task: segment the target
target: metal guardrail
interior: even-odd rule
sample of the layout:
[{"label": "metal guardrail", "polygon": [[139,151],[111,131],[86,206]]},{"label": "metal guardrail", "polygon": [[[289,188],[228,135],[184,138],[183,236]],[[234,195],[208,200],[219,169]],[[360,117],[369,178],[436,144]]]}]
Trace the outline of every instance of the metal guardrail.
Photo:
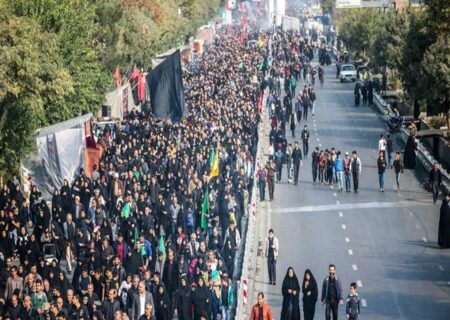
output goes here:
[{"label": "metal guardrail", "polygon": [[[420,141],[416,138],[417,145],[417,149],[416,156],[417,154],[417,159],[424,169],[428,172],[433,168],[435,162],[438,162],[434,157]],[[374,104],[380,113],[384,116],[386,121],[389,121],[388,117],[394,115],[390,107],[390,104],[385,101],[378,93],[374,93]],[[441,168],[441,172],[443,179],[443,186],[446,192],[450,191],[450,174]],[[402,127],[400,131],[400,136],[402,140],[405,144],[410,134],[410,130],[406,127]]]}]

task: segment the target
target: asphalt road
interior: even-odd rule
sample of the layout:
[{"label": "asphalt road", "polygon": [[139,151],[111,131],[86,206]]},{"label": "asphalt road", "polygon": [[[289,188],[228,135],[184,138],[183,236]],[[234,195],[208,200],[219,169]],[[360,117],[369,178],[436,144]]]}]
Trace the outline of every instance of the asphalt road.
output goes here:
[{"label": "asphalt road", "polygon": [[[439,204],[433,205],[430,194],[421,187],[425,173],[420,171],[406,171],[401,180],[402,192],[396,192],[394,188],[395,178],[392,170],[386,172],[385,193],[379,191],[376,164],[376,150],[380,133],[384,132],[384,125],[378,116],[368,107],[355,108],[353,102],[353,83],[340,83],[335,77],[335,66],[326,67],[326,75],[324,87],[316,84],[317,102],[315,119],[310,115],[306,123],[311,131],[310,153],[317,144],[323,149],[333,147],[342,152],[357,150],[362,162],[362,171],[359,194],[338,192],[327,185],[312,185],[311,158],[305,160],[300,171],[299,185],[295,186],[287,183],[286,169],[284,168],[282,183],[275,186],[275,201],[262,203],[263,225],[259,227],[259,248],[252,304],[258,290],[266,293],[266,301],[272,306],[274,319],[279,319],[282,301],[281,284],[289,266],[293,267],[301,282],[305,268],[311,269],[318,283],[320,300],[321,285],[330,263],[335,263],[347,296],[349,283],[356,280],[360,286],[359,294],[363,301],[361,319],[368,320],[401,319],[450,320],[450,251],[438,249],[436,244],[439,212]],[[280,242],[280,254],[277,266],[277,286],[269,286],[266,264],[262,257],[261,245],[266,232],[272,226]],[[316,319],[324,319],[324,309],[318,301],[316,308]],[[400,139],[394,137],[394,150],[403,150]],[[295,133],[298,138],[305,122],[303,120]],[[342,305],[339,309],[340,319],[345,317],[345,309]],[[288,132],[289,142],[294,141]],[[303,88],[303,80],[298,85]]]}]

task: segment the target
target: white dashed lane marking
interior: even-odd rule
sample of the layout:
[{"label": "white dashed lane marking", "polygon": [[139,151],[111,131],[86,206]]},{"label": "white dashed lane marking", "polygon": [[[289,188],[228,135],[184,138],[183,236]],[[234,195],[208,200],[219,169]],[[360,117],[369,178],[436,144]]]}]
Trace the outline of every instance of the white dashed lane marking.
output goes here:
[{"label": "white dashed lane marking", "polygon": [[343,213],[341,212],[339,212],[339,216],[342,217],[343,217]]},{"label": "white dashed lane marking", "polygon": [[428,241],[426,237],[424,237],[421,239],[425,242],[429,242]]},{"label": "white dashed lane marking", "polygon": [[367,303],[366,299],[361,299],[361,303],[363,307],[367,307]]},{"label": "white dashed lane marking", "polygon": [[341,226],[343,230],[346,230],[346,226],[347,225],[343,224]]},{"label": "white dashed lane marking", "polygon": [[336,197],[337,197],[337,193],[333,193],[333,196]]},{"label": "white dashed lane marking", "polygon": [[355,264],[353,264],[352,267],[354,271],[357,271],[358,269],[357,265]]},{"label": "white dashed lane marking", "polygon": [[350,241],[351,240],[347,237],[346,236],[345,240],[348,244]]},{"label": "white dashed lane marking", "polygon": [[349,255],[353,255],[353,253],[352,249],[349,249],[348,252]]},{"label": "white dashed lane marking", "polygon": [[364,287],[363,286],[363,285],[361,280],[357,280],[357,284],[358,288]]}]

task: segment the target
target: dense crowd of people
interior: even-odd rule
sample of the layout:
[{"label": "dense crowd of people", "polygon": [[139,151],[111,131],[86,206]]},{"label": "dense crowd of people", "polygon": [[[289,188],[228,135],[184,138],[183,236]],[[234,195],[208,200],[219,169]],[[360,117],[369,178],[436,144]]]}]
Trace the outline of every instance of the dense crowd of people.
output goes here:
[{"label": "dense crowd of people", "polygon": [[253,181],[259,117],[256,106],[264,71],[258,66],[267,63],[267,42],[264,34],[252,34],[262,45],[249,46],[237,27],[221,31],[194,68],[187,67],[184,75],[185,99],[190,114],[179,123],[155,120],[150,114],[133,112],[120,123],[116,131],[108,127],[97,137],[103,148],[103,156],[89,178],[82,169],[73,181],[65,180],[61,189],[55,189],[49,207],[34,185],[32,176],[26,183],[14,176],[0,190],[0,317],[15,320],[52,319],[65,320],[86,319],[109,320],[169,320],[176,314],[179,320],[217,319],[219,313],[227,320],[232,318],[231,310],[234,305],[233,277],[236,254],[241,244],[241,221],[245,215]]}]

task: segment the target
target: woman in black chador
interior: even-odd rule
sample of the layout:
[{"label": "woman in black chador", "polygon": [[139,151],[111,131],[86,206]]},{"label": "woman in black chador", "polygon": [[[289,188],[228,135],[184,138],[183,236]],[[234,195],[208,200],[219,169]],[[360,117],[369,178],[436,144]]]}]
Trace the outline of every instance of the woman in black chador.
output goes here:
[{"label": "woman in black chador", "polygon": [[282,288],[283,301],[281,313],[280,320],[300,320],[301,318],[299,302],[300,287],[298,279],[292,267],[289,267],[287,271],[286,275],[283,281]]},{"label": "woman in black chador", "polygon": [[308,268],[305,272],[302,284],[303,302],[303,311],[305,320],[313,320],[315,313],[315,306],[317,301],[318,295],[318,290],[317,283],[311,271]]}]

